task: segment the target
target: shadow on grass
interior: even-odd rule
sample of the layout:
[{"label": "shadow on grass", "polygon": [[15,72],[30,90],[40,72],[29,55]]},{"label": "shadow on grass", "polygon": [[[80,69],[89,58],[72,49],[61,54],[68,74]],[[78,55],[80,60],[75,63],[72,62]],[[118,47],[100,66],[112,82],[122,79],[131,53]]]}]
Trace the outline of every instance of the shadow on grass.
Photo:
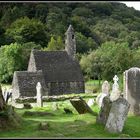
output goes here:
[{"label": "shadow on grass", "polygon": [[[68,138],[68,137],[71,138],[78,137],[76,138],[83,137],[81,138],[87,137],[85,138],[104,137],[116,137],[119,135],[110,134],[105,131],[103,126],[95,123],[96,118],[90,114],[86,113],[88,114],[79,115],[75,114],[74,115],[70,114],[62,114],[59,116],[49,116],[43,117],[45,116],[39,117],[37,117],[37,118],[33,116],[24,118],[24,119],[20,128],[18,129],[11,130],[7,131],[2,131],[4,132],[0,133],[0,137],[21,137],[25,138],[30,137],[32,138],[35,137],[39,138],[40,137],[46,138],[50,137],[55,138],[59,137]],[[50,126],[48,130],[40,130],[39,131],[38,126],[40,122],[45,122],[49,123],[49,127]]]}]

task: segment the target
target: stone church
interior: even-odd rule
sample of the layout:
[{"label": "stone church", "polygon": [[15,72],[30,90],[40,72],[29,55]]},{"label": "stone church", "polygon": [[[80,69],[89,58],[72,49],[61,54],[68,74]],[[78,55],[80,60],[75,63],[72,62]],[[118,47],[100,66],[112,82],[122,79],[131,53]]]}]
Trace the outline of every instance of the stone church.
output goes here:
[{"label": "stone church", "polygon": [[61,51],[44,51],[33,49],[31,52],[27,71],[15,71],[14,73],[12,85],[13,91],[13,98],[26,97],[31,97],[36,96],[36,86],[37,82],[40,82],[44,90],[43,95],[44,96],[58,95],[76,93],[84,93],[85,91],[85,87],[83,75],[78,62],[75,58],[76,50],[76,43],[74,31],[72,26],[70,25],[68,29],[65,34],[66,37],[65,42],[65,50]]}]

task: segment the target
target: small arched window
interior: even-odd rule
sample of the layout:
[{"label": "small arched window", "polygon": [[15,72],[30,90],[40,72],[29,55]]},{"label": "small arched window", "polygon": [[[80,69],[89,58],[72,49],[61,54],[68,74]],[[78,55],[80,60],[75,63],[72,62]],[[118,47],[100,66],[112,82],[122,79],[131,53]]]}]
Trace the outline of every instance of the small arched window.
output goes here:
[{"label": "small arched window", "polygon": [[74,39],[74,35],[72,35],[72,39]]}]

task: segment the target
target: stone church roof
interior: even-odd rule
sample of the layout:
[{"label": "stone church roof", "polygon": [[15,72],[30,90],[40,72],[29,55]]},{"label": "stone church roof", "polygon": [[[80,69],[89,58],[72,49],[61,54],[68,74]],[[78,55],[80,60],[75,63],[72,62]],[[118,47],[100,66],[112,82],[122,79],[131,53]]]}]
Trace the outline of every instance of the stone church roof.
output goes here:
[{"label": "stone church roof", "polygon": [[[79,63],[75,60],[74,60],[70,57],[69,56],[66,51],[45,51],[35,50],[36,49],[32,50],[32,53],[34,57],[34,60],[29,59],[31,60],[29,61],[35,61],[36,69],[37,70],[42,70],[43,73],[45,77],[45,81],[48,82],[55,82],[60,81],[58,82],[63,82],[68,81],[66,82],[80,81],[84,81],[81,69]],[[30,63],[29,64],[30,66]]]}]

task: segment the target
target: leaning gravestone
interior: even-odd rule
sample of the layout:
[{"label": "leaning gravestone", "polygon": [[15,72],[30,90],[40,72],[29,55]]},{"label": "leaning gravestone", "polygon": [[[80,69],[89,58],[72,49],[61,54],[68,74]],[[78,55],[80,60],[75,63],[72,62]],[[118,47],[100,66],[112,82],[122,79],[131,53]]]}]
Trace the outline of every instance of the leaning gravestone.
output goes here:
[{"label": "leaning gravestone", "polygon": [[36,98],[37,96],[37,106],[39,107],[43,107],[42,94],[43,96],[43,90],[40,82],[38,82],[36,88],[37,94]]},{"label": "leaning gravestone", "polygon": [[103,98],[102,105],[99,113],[96,119],[96,122],[104,125],[106,124],[110,111],[112,102],[110,100],[109,96],[107,96]]},{"label": "leaning gravestone", "polygon": [[130,112],[136,115],[140,115],[140,68],[134,67],[133,67],[129,69],[124,72],[124,97],[130,104]]},{"label": "leaning gravestone", "polygon": [[103,124],[105,127],[105,129],[112,133],[118,133],[122,132],[124,124],[125,121],[129,110],[130,105],[127,100],[123,98],[120,96],[119,85],[117,83],[118,79],[117,76],[114,76],[113,81],[114,79],[114,83],[112,87],[112,91],[110,95],[111,96],[108,96],[104,97],[100,112],[99,113],[96,120],[97,122]]},{"label": "leaning gravestone", "polygon": [[126,99],[119,97],[121,98],[119,98],[115,101],[113,101],[111,107],[110,111],[105,127],[105,129],[112,133],[118,133],[122,132],[124,124],[125,121],[129,110],[130,105]]},{"label": "leaning gravestone", "polygon": [[70,101],[73,106],[77,111],[79,114],[92,113],[90,114],[97,115],[96,113],[92,111],[92,110],[82,98],[81,97],[79,98],[70,99]]}]

